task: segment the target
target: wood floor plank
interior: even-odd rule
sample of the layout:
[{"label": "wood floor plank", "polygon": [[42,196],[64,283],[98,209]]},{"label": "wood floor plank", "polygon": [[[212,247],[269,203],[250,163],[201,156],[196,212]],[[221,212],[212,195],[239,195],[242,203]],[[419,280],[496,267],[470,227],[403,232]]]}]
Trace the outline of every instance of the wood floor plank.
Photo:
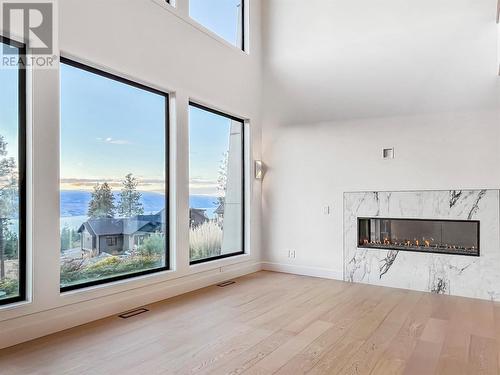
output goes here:
[{"label": "wood floor plank", "polygon": [[467,366],[472,323],[470,325],[470,303],[464,303],[460,299],[452,298],[442,299],[448,301],[454,300],[453,305],[450,302],[450,306],[453,306],[453,310],[447,329],[446,337],[442,349],[437,368],[436,373],[440,375],[465,375],[467,372]]},{"label": "wood floor plank", "polygon": [[375,366],[371,373],[373,375],[398,374],[403,374],[407,362],[411,356],[425,327],[426,324],[432,313],[434,307],[432,299],[430,295],[424,293],[419,295],[419,299],[415,307],[407,316],[403,325],[397,334],[390,343],[379,362]]},{"label": "wood floor plank", "polygon": [[443,343],[446,335],[448,324],[448,320],[444,320],[440,319],[430,318],[427,322],[426,326],[425,326],[420,339],[423,341],[431,342],[439,344]]},{"label": "wood floor plank", "polygon": [[489,337],[484,337],[473,335],[471,337],[469,354],[468,369],[468,374],[472,375],[497,374],[498,372],[497,344],[496,340]]},{"label": "wood floor plank", "polygon": [[234,280],[235,284],[225,288],[213,286],[147,306],[150,312],[126,321],[115,316],[0,351],[0,375],[56,375],[177,374],[317,374],[368,375],[435,374],[446,375],[499,374],[500,305],[492,302],[423,293],[293,275],[268,272],[260,272]]},{"label": "wood floor plank", "polygon": [[271,374],[275,372],[284,365],[295,355],[330,328],[332,325],[331,323],[318,320],[305,329],[300,333],[295,336],[271,353],[244,373],[249,375],[254,374]]},{"label": "wood floor plank", "polygon": [[[381,295],[378,304],[367,314],[363,318],[355,319],[351,326],[329,352],[320,359],[311,370],[306,373],[311,374],[332,374],[341,373],[342,369],[349,365],[349,361],[360,349],[366,341],[386,318],[388,314],[392,311],[400,300],[403,299],[404,293],[400,290],[395,290],[387,295]],[[342,355],[338,356],[339,351]]]},{"label": "wood floor plank", "polygon": [[403,373],[405,375],[421,375],[426,374],[431,375],[435,373],[442,346],[442,343],[438,343],[419,340],[412,355],[409,359]]},{"label": "wood floor plank", "polygon": [[235,358],[220,365],[207,372],[210,374],[240,374],[252,367],[264,358],[295,336],[295,335],[286,331],[280,330],[273,333],[273,334],[247,350]]},{"label": "wood floor plank", "polygon": [[410,293],[403,298],[385,318],[371,335],[364,343],[358,351],[348,362],[341,371],[343,374],[362,375],[369,375],[388,347],[391,341],[398,333],[405,321],[404,317],[408,315],[414,308],[420,296]]},{"label": "wood floor plank", "polygon": [[[355,310],[345,312],[352,319],[342,322],[345,324],[334,324],[334,326],[313,342],[306,348],[302,352],[297,355],[278,371],[277,374],[302,373],[306,373],[312,369],[325,355],[333,349],[338,341],[347,333],[349,328],[364,316],[370,314],[370,310],[360,309],[353,309]],[[383,298],[381,293],[379,295],[381,300]],[[332,315],[327,314],[331,319]],[[340,312],[336,308],[335,311]]]}]

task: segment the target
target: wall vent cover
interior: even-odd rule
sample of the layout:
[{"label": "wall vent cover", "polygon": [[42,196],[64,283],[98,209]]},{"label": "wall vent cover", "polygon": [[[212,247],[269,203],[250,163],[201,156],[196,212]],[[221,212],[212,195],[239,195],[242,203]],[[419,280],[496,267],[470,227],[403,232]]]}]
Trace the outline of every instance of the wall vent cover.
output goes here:
[{"label": "wall vent cover", "polygon": [[225,287],[236,283],[235,281],[225,281],[225,282],[218,284],[216,285],[220,287]]},{"label": "wall vent cover", "polygon": [[395,159],[394,148],[385,148],[387,149],[383,149],[383,159]]},{"label": "wall vent cover", "polygon": [[140,308],[138,309],[132,310],[119,315],[118,316],[123,319],[127,319],[147,312],[150,310],[144,308]]}]

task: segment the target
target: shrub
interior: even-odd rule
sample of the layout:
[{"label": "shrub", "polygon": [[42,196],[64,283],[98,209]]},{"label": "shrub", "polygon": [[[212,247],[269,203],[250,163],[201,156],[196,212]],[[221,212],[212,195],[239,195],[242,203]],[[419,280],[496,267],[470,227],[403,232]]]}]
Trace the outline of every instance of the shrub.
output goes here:
[{"label": "shrub", "polygon": [[190,254],[191,260],[197,260],[216,256],[221,254],[223,232],[219,225],[213,221],[209,221],[190,229]]},{"label": "shrub", "polygon": [[145,238],[143,243],[139,246],[138,251],[140,255],[145,256],[162,256],[165,252],[165,237],[159,233],[155,233]]},{"label": "shrub", "polygon": [[120,258],[116,256],[110,256],[90,265],[87,268],[87,270],[97,270],[111,266],[115,266],[120,263]]},{"label": "shrub", "polygon": [[[5,279],[2,281],[0,281],[0,299],[3,298],[8,298],[17,295],[19,292],[19,284],[17,279]],[[6,294],[2,296],[3,293],[7,293]]]},{"label": "shrub", "polygon": [[109,257],[101,260],[93,264],[87,265],[83,263],[78,263],[73,261],[65,262],[61,265],[61,282],[63,286],[73,285],[74,284],[107,278],[135,272],[139,272],[143,270],[157,268],[161,267],[161,257],[153,256],[147,256],[137,255],[139,256],[121,257]]}]

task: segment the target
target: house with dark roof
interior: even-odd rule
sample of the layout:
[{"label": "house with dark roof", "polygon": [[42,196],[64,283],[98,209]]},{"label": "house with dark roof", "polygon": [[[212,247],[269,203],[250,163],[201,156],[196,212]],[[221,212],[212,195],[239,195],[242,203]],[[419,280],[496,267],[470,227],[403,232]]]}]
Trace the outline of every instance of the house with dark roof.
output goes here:
[{"label": "house with dark roof", "polygon": [[150,215],[139,215],[129,218],[100,218],[90,219],[82,224],[78,231],[81,235],[81,250],[94,256],[104,253],[114,255],[118,255],[136,249],[142,244],[147,237],[154,233],[162,232],[165,233],[165,229],[164,211],[162,210],[156,214]]},{"label": "house with dark roof", "polygon": [[214,212],[216,216],[218,222],[221,223],[222,223],[224,219],[224,215],[225,207],[224,203],[222,203],[221,202]]},{"label": "house with dark roof", "polygon": [[208,221],[209,221],[209,219],[206,214],[206,210],[205,209],[191,208],[190,211],[190,227],[194,228],[199,226]]}]

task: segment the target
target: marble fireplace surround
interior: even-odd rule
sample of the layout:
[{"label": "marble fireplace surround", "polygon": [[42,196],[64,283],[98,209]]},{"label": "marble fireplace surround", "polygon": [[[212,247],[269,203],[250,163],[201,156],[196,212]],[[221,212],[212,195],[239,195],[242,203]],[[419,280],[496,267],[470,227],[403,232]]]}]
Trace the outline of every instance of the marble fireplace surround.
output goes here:
[{"label": "marble fireplace surround", "polygon": [[[346,281],[460,296],[493,300],[500,300],[500,190],[449,190],[442,191],[344,192],[344,277]],[[480,242],[481,252],[480,257],[456,255],[411,252],[391,250],[358,248],[357,225],[357,217],[375,217],[437,219],[480,220]]]}]

